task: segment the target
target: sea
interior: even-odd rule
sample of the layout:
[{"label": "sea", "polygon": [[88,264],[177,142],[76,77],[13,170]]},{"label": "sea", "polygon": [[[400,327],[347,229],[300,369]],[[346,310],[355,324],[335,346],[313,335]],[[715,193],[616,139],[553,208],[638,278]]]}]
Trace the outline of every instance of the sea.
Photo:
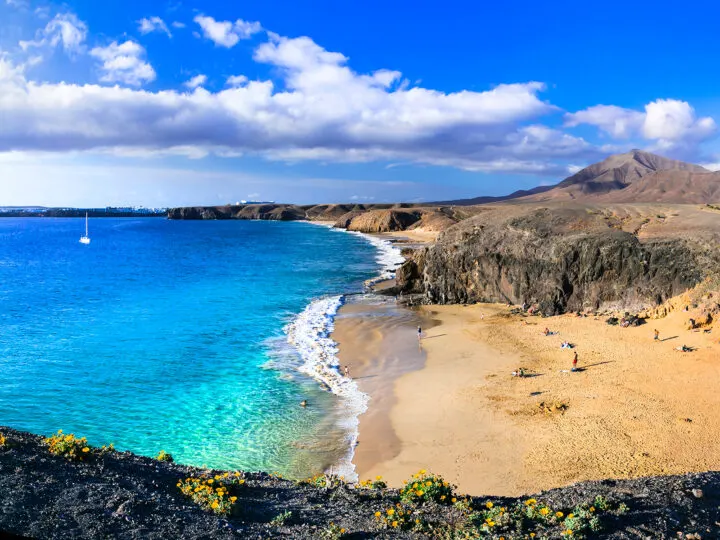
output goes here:
[{"label": "sea", "polygon": [[367,398],[340,371],[331,334],[335,314],[349,296],[367,294],[367,284],[380,276],[389,277],[402,260],[399,251],[385,240],[302,222],[240,221],[172,221],[161,218],[107,218],[90,220],[91,245],[79,244],[85,220],[69,218],[0,218],[0,424],[46,436],[60,430],[85,438],[95,447],[113,443],[116,449],[155,457],[162,449],[180,463],[212,468],[275,472],[286,477],[303,478],[327,470],[353,479],[352,452],[357,439],[357,416],[367,408]]}]

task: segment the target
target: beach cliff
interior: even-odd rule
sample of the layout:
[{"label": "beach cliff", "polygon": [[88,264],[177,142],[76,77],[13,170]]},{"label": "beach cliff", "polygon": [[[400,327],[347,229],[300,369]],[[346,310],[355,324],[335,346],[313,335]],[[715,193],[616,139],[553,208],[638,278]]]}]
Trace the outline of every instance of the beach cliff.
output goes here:
[{"label": "beach cliff", "polygon": [[639,310],[649,305],[657,305],[697,284],[718,266],[717,256],[712,247],[717,241],[717,232],[710,229],[686,234],[682,228],[666,228],[657,234],[643,235],[643,228],[659,220],[649,207],[643,216],[613,216],[613,211],[596,211],[586,208],[512,206],[491,208],[446,230],[434,245],[415,253],[397,274],[399,290],[419,302],[431,304],[465,304],[481,302],[498,302],[534,306],[548,316],[570,311]]}]

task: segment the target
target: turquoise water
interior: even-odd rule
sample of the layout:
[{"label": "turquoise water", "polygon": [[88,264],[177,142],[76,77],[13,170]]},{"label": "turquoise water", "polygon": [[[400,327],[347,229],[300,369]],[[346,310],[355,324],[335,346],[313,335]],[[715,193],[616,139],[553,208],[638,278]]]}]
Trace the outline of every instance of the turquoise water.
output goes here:
[{"label": "turquoise water", "polygon": [[[291,370],[267,368],[269,357],[275,365],[292,364],[294,352],[288,345],[282,329],[315,298],[360,290],[361,283],[379,272],[375,248],[363,238],[304,223],[198,221],[169,221],[162,219],[98,219],[90,221],[91,246],[77,242],[85,224],[79,219],[3,219],[0,224],[0,424],[45,435],[60,429],[86,437],[93,446],[113,442],[117,448],[152,456],[165,449],[179,462],[212,467],[275,471],[300,477],[328,466],[344,450],[335,428],[343,404],[313,380]],[[304,399],[314,406],[303,409],[297,405]]]}]

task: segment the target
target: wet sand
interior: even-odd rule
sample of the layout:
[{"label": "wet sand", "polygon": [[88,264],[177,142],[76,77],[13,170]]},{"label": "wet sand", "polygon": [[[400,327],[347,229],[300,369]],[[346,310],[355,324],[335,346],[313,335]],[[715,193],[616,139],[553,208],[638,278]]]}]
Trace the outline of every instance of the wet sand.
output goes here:
[{"label": "wet sand", "polygon": [[400,308],[391,297],[353,297],[340,310],[336,318],[333,338],[339,345],[339,361],[342,366],[347,365],[360,390],[371,396],[368,411],[360,417],[360,439],[355,451],[354,463],[361,479],[365,479],[369,470],[377,463],[392,459],[400,451],[400,441],[395,434],[390,418],[390,412],[395,404],[394,386],[397,379],[406,373],[422,368],[426,355],[418,348],[417,329],[420,319],[416,312]]}]

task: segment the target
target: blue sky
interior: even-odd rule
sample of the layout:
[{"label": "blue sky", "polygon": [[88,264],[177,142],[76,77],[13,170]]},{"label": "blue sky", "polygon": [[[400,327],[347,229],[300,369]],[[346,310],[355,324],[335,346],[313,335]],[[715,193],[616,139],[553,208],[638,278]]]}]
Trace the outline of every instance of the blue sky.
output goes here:
[{"label": "blue sky", "polygon": [[720,168],[718,74],[715,64],[720,45],[713,37],[720,8],[707,4],[700,8],[644,2],[599,4],[515,2],[506,6],[467,2],[231,2],[35,2],[31,0],[0,0],[0,205],[27,204],[66,205],[142,204],[148,206],[219,204],[248,198],[292,202],[345,202],[420,201],[502,194],[559,180],[608,154],[639,148]]}]

